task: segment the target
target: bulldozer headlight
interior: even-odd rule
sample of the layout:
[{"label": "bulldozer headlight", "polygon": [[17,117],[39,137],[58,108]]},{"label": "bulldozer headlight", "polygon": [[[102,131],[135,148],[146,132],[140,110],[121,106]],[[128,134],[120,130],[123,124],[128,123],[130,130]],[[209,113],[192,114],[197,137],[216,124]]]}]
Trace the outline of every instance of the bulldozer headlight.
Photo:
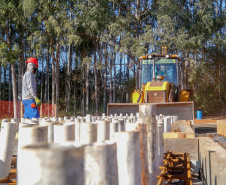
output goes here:
[{"label": "bulldozer headlight", "polygon": [[148,58],[151,59],[154,57],[152,55],[148,55]]}]

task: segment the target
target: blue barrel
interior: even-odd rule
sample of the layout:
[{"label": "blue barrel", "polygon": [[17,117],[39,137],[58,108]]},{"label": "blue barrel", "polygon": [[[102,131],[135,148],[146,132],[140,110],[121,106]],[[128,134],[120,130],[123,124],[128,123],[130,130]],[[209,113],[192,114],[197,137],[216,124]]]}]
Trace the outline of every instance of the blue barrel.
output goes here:
[{"label": "blue barrel", "polygon": [[202,111],[197,111],[197,119],[202,119]]}]

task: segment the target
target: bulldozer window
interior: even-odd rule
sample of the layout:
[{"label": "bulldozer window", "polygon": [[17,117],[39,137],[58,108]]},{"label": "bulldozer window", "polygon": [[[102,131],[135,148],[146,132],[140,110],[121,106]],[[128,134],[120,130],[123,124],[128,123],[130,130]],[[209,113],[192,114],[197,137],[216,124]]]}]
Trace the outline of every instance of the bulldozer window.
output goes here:
[{"label": "bulldozer window", "polygon": [[[171,83],[178,84],[177,72],[176,63],[159,63],[159,62],[155,64],[155,76],[160,75],[164,76],[164,81],[167,81]],[[145,83],[145,84],[150,81],[152,81],[153,71],[153,64],[148,62],[142,64],[140,84]]]}]

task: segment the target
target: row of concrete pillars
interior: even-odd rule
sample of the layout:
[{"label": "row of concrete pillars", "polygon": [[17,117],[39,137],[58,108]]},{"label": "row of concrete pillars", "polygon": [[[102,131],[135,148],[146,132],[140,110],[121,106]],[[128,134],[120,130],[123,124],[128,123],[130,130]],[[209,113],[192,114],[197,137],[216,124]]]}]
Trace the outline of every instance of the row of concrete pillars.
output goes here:
[{"label": "row of concrete pillars", "polygon": [[16,120],[7,121],[3,119],[0,134],[0,179],[6,177],[9,172],[14,147],[16,131],[18,130],[18,150],[17,155],[18,159],[17,168],[18,172],[17,179],[17,184],[21,185],[30,184],[28,185],[39,184],[47,185],[52,184],[58,185],[67,184],[84,184],[88,185],[92,184],[121,185],[135,185],[139,184],[146,185],[151,184],[156,184],[156,177],[160,172],[158,168],[162,164],[164,153],[164,147],[163,132],[170,132],[172,122],[177,120],[177,116],[169,116],[165,117],[162,115],[156,116],[156,105],[140,105],[139,110],[139,114],[133,115],[116,115],[97,117],[89,115],[85,117],[69,118],[65,117],[64,119],[56,118],[49,118],[26,120],[22,118],[19,128]]}]

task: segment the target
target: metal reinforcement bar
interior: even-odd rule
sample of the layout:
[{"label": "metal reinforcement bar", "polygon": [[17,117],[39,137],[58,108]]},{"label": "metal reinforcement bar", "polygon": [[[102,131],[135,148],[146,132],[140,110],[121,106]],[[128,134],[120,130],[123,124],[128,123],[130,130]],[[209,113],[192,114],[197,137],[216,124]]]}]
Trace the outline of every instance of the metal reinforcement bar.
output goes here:
[{"label": "metal reinforcement bar", "polygon": [[183,180],[185,185],[192,185],[191,169],[190,164],[190,156],[187,152],[185,153],[177,154],[167,151],[169,152],[165,153],[163,163],[164,161],[164,165],[159,167],[159,168],[161,171],[160,176],[157,176],[158,181],[157,185],[161,185],[165,182],[163,181],[168,181],[168,184],[171,184],[173,179],[181,179]]}]

